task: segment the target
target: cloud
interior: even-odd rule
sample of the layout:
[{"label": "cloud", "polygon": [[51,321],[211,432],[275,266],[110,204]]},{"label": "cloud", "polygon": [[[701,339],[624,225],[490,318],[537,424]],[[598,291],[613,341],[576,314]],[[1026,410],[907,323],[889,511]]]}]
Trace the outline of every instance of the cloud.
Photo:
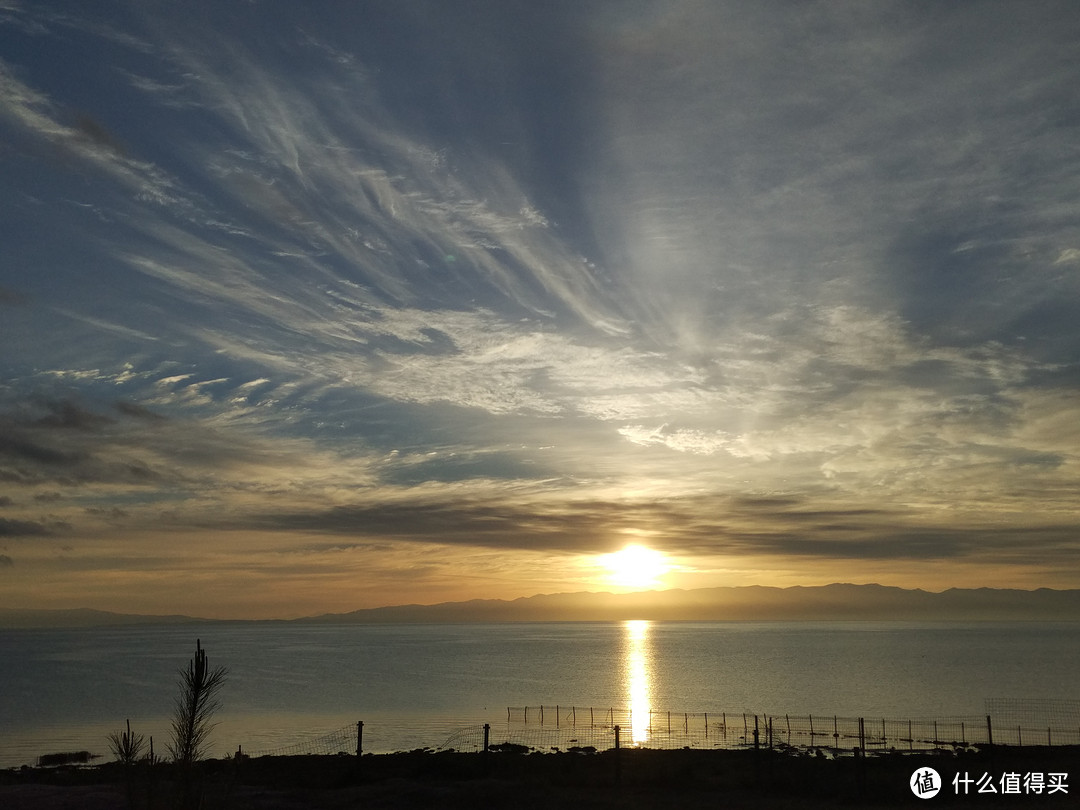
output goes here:
[{"label": "cloud", "polygon": [[45,408],[49,411],[31,424],[35,427],[46,428],[55,428],[92,431],[110,424],[112,420],[99,414],[81,408],[73,402],[69,401],[45,402]]},{"label": "cloud", "polygon": [[123,401],[115,402],[113,407],[118,411],[124,415],[150,421],[161,421],[167,419],[164,416],[137,404]]},{"label": "cloud", "polygon": [[29,461],[47,465],[58,465],[78,461],[78,454],[53,448],[5,430],[0,435],[0,455],[25,461]]},{"label": "cloud", "polygon": [[61,122],[59,113],[47,95],[22,82],[5,62],[0,59],[0,119],[5,119],[27,135],[54,148],[61,161],[71,161],[76,165],[96,168],[143,200],[169,205],[181,202],[174,194],[171,180],[150,163],[127,158],[118,148],[115,141],[102,126],[87,116],[81,116],[73,126]]},{"label": "cloud", "polygon": [[395,583],[405,569],[451,571],[423,561],[431,549],[488,559],[588,556],[640,537],[712,570],[737,563],[764,576],[822,576],[837,559],[915,578],[920,559],[948,571],[1016,559],[1032,582],[1056,559],[1059,577],[1075,576],[1075,460],[1080,452],[1076,335],[1075,100],[1066,92],[1073,69],[1055,57],[1076,39],[1071,17],[1047,9],[979,16],[966,9],[858,9],[827,3],[808,11],[682,1],[551,9],[483,2],[464,8],[271,9],[204,3],[196,14],[132,8],[8,11],[0,21],[25,47],[0,65],[0,116],[11,257],[0,283],[12,350],[0,395],[0,478],[21,494],[3,504],[6,517],[25,526],[69,523],[78,565],[114,567],[167,565],[153,549],[163,531],[211,553],[200,532],[258,554],[294,555],[323,542],[379,558]]},{"label": "cloud", "polygon": [[7,537],[48,536],[54,534],[54,530],[42,522],[19,520],[15,520],[0,518],[0,536]]},{"label": "cloud", "polygon": [[97,507],[86,507],[84,511],[88,514],[115,520],[122,519],[128,517],[129,513],[118,507],[107,508]]}]

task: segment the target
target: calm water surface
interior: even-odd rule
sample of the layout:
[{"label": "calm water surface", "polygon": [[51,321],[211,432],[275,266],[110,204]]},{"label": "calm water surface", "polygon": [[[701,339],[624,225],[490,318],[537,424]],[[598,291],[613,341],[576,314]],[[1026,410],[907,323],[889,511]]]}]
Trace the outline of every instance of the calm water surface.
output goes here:
[{"label": "calm water surface", "polygon": [[394,750],[441,743],[457,725],[506,721],[508,707],[551,705],[685,712],[755,712],[910,718],[983,715],[985,698],[1079,698],[1080,623],[926,624],[868,623],[625,623],[444,625],[345,625],[228,623],[191,626],[0,631],[0,768],[32,762],[42,753],[85,749],[108,755],[106,735],[130,718],[134,729],[155,737],[156,750],[163,753],[178,672],[192,656],[199,637],[212,663],[229,667],[214,754],[224,755],[242,744],[248,752],[265,751],[364,719],[366,751]]}]

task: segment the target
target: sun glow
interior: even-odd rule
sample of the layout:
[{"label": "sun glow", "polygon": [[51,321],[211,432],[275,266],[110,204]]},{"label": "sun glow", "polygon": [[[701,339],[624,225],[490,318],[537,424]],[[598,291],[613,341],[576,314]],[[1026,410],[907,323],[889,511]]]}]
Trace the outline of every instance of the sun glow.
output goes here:
[{"label": "sun glow", "polygon": [[662,584],[660,579],[670,568],[666,561],[665,554],[639,545],[630,545],[617,552],[605,555],[600,558],[600,565],[608,571],[607,579],[609,583],[622,587],[635,588],[656,587]]}]

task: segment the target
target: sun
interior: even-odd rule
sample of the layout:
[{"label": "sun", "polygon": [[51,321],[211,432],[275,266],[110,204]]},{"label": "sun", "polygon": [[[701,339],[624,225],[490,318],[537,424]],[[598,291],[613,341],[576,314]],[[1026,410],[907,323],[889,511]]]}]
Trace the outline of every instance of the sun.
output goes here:
[{"label": "sun", "polygon": [[620,551],[600,556],[599,564],[608,572],[607,581],[611,584],[622,587],[633,588],[655,587],[661,585],[660,579],[670,568],[663,553],[636,544],[625,547]]}]

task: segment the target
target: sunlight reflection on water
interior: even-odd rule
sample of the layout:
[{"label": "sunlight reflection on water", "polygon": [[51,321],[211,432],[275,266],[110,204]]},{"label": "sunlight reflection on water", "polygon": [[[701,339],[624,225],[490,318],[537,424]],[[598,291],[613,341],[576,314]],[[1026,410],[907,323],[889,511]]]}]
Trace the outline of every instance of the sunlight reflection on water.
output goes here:
[{"label": "sunlight reflection on water", "polygon": [[184,665],[196,634],[230,670],[231,677],[211,743],[214,756],[228,756],[240,747],[253,755],[299,744],[364,721],[364,750],[374,753],[440,746],[462,727],[510,723],[510,707],[576,705],[576,718],[593,717],[606,729],[618,721],[601,719],[618,709],[625,746],[666,744],[668,710],[736,714],[762,712],[885,718],[985,717],[984,697],[1074,699],[1080,660],[1080,623],[693,623],[625,622],[458,625],[401,625],[235,624],[42,630],[0,630],[0,768],[35,762],[39,754],[84,750],[108,756],[107,733],[123,729],[128,717],[135,732],[154,736],[156,752],[165,752],[178,666]]},{"label": "sunlight reflection on water", "polygon": [[631,725],[631,738],[634,745],[640,745],[647,742],[650,723],[651,699],[649,633],[650,622],[645,620],[630,620],[625,623],[626,639],[626,674],[629,698]]}]

